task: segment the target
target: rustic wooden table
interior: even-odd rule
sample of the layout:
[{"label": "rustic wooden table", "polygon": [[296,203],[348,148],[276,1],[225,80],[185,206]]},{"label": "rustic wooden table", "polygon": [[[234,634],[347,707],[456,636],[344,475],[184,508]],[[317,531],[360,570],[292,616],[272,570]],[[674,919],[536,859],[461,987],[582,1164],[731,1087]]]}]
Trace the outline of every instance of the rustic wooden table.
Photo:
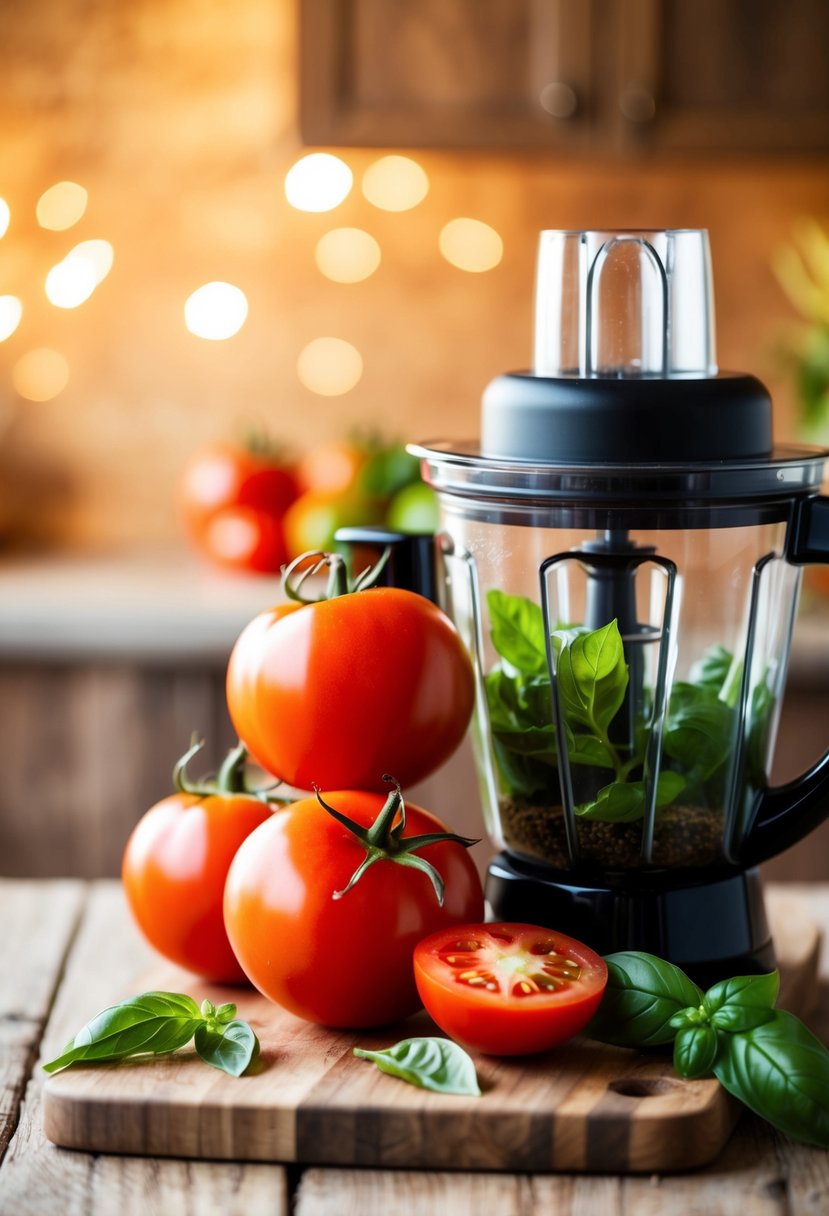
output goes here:
[{"label": "rustic wooden table", "polygon": [[[746,1113],[718,1161],[701,1171],[683,1174],[621,1177],[613,1175],[525,1175],[306,1168],[102,1155],[58,1149],[43,1137],[41,1111],[43,1078],[38,1059],[53,1057],[90,1014],[113,1001],[150,955],[130,924],[118,884],[111,882],[0,880],[0,1177],[1,1216],[44,1216],[55,1211],[86,1216],[196,1214],[200,1216],[279,1216],[293,1211],[299,1216],[400,1216],[423,1212],[499,1216],[527,1216],[531,1213],[676,1214],[738,1213],[742,1216],[822,1216],[829,1211],[829,1154],[792,1143]],[[829,938],[829,884],[786,888],[801,895]],[[829,1042],[829,957],[824,956],[819,1009],[809,1023]]]}]

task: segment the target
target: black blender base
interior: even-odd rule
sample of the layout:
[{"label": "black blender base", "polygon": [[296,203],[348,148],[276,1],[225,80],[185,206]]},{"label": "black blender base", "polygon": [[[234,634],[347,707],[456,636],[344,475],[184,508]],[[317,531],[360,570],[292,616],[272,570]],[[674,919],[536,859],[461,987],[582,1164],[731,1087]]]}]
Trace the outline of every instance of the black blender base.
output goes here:
[{"label": "black blender base", "polygon": [[490,864],[486,884],[486,896],[496,920],[537,924],[560,931],[583,942],[602,955],[622,950],[645,951],[677,964],[703,989],[720,980],[743,974],[765,973],[776,967],[758,870],[741,871],[715,881],[688,886],[636,888],[624,890],[559,881],[526,866],[505,852],[500,854]]}]

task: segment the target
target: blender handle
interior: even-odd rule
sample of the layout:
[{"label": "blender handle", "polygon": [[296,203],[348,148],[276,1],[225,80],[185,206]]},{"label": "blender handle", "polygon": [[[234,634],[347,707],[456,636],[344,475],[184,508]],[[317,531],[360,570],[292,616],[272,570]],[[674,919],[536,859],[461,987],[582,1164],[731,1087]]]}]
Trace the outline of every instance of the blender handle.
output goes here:
[{"label": "blender handle", "polygon": [[[829,750],[807,772],[784,785],[766,788],[757,794],[749,822],[750,826],[739,853],[740,864],[756,865],[797,843],[829,817]],[[812,496],[796,501],[788,530],[785,557],[792,564],[829,563],[829,496]]]},{"label": "blender handle", "polygon": [[405,534],[376,526],[350,526],[338,528],[334,537],[336,547],[349,553],[357,566],[378,560],[385,550],[389,549],[389,557],[376,585],[394,587],[415,592],[438,604],[435,536],[431,533]]}]

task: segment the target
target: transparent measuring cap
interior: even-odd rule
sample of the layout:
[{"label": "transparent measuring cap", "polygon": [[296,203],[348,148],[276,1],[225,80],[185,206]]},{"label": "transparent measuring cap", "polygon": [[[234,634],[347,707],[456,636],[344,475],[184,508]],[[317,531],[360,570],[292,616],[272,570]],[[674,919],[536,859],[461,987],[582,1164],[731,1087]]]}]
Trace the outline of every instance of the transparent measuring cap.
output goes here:
[{"label": "transparent measuring cap", "polygon": [[545,231],[540,234],[535,299],[534,371],[538,375],[554,377],[633,377],[712,376],[717,374],[712,274],[708,233],[699,229],[619,231]]}]

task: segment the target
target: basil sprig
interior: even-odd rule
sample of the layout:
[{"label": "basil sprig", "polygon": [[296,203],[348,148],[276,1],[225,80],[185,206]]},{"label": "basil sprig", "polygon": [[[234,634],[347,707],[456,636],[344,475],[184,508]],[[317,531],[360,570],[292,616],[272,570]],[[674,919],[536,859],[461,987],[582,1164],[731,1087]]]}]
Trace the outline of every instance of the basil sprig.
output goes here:
[{"label": "basil sprig", "polygon": [[829,1051],[793,1014],[774,1008],[779,988],[779,973],[737,977],[717,983],[704,994],[678,967],[652,955],[636,952],[621,952],[607,957],[608,985],[599,1010],[586,1032],[592,1039],[632,1047],[674,1042],[674,1067],[679,1076],[694,1078],[715,1075],[723,1086],[758,1115],[794,1139],[829,1149]]},{"label": "basil sprig", "polygon": [[197,1054],[207,1063],[233,1076],[240,1076],[258,1055],[259,1043],[254,1031],[245,1021],[236,1018],[236,1005],[229,1003],[217,1007],[207,999],[200,1006],[188,995],[158,991],[144,993],[107,1008],[90,1020],[72,1039],[57,1058],[43,1065],[46,1072],[54,1073],[76,1062],[111,1062],[136,1056],[168,1054],[184,1046],[193,1039]]},{"label": "basil sprig", "polygon": [[[617,741],[611,726],[625,702],[630,681],[623,641],[615,620],[594,631],[578,625],[556,627],[550,637],[556,658],[558,693],[570,766],[578,766],[579,788],[586,787],[575,813],[586,819],[620,823],[640,821],[646,808],[643,770],[650,726],[647,717],[652,692],[645,688],[645,714],[635,727],[632,747]],[[485,685],[493,745],[504,793],[521,798],[558,798],[558,760],[543,614],[534,601],[492,589],[486,594],[492,641],[501,662],[486,676]],[[656,791],[656,809],[668,807],[682,795],[687,805],[721,806],[738,723],[737,706],[743,674],[743,663],[717,644],[692,669],[689,680],[673,683],[663,737],[663,758]],[[755,785],[765,782],[766,743],[775,703],[774,695],[764,679],[754,687],[750,703],[746,760],[749,780]]]},{"label": "basil sprig", "polygon": [[477,1096],[481,1094],[474,1064],[470,1056],[457,1044],[451,1040],[438,1037],[418,1037],[404,1040],[386,1049],[375,1051],[354,1047],[353,1055],[374,1062],[380,1070],[418,1087],[440,1093]]}]

